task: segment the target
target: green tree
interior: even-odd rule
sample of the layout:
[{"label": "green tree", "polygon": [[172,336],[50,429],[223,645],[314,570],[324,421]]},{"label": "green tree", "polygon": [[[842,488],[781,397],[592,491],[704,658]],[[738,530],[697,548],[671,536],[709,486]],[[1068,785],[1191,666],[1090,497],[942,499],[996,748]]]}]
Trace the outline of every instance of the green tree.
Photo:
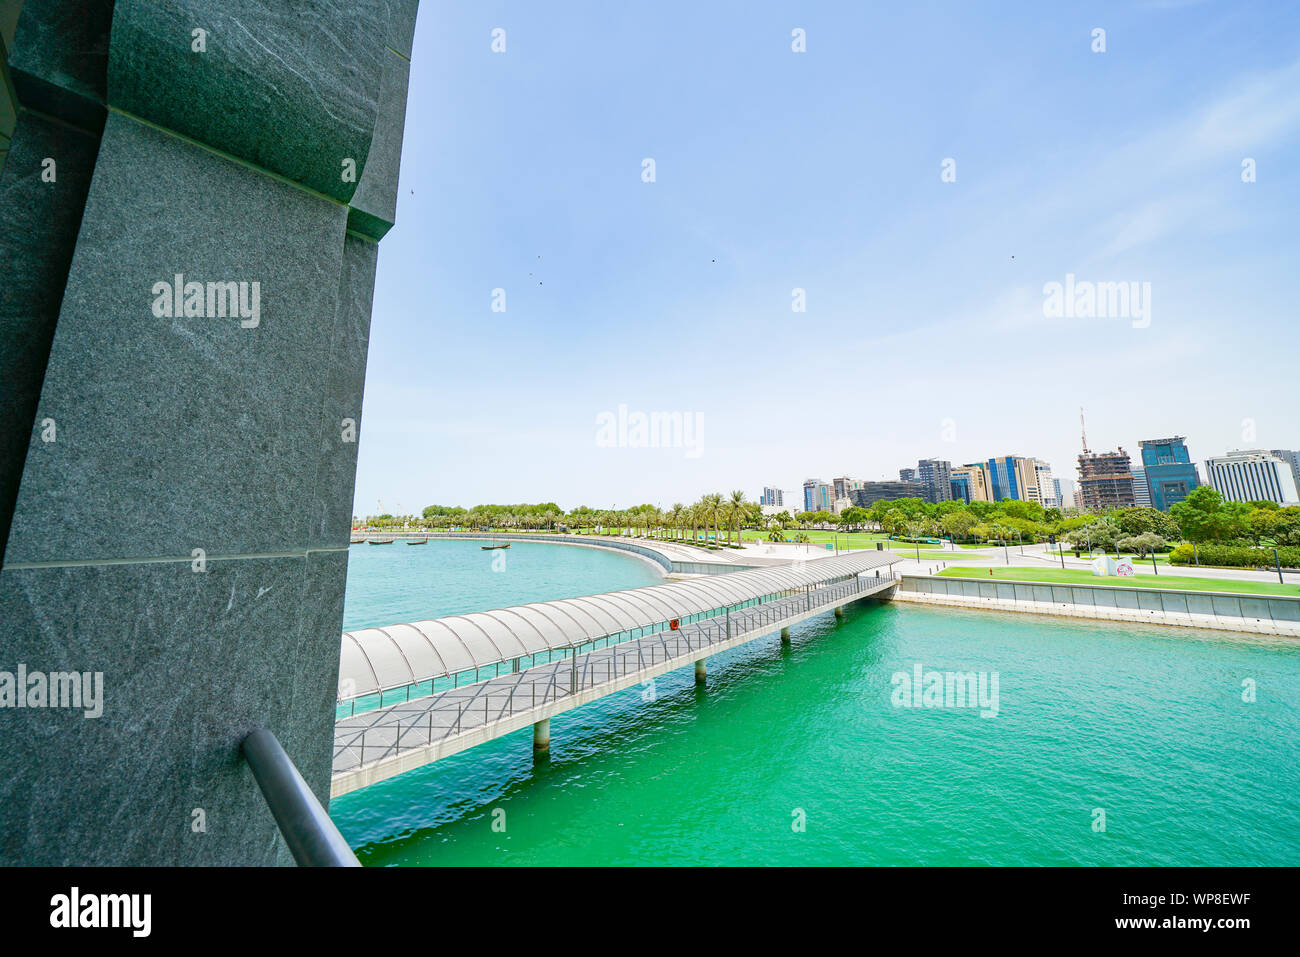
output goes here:
[{"label": "green tree", "polygon": [[949,511],[941,520],[941,526],[948,535],[955,539],[965,539],[970,536],[972,529],[978,524],[978,520],[970,510],[964,508],[958,511]]}]

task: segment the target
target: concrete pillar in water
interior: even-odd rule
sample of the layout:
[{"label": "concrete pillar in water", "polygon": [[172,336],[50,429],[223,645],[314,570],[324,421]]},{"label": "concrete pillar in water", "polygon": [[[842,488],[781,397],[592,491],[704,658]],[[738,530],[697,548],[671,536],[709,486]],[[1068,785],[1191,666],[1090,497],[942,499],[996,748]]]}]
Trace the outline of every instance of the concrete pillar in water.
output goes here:
[{"label": "concrete pillar in water", "polygon": [[535,752],[545,752],[549,750],[550,736],[550,719],[544,719],[534,724],[533,748]]},{"label": "concrete pillar in water", "polygon": [[784,645],[791,645],[790,630],[788,627],[782,628],[780,633],[781,643]]},{"label": "concrete pillar in water", "polygon": [[834,614],[837,619],[843,619],[844,615],[843,607],[839,606],[834,609]]},{"label": "concrete pillar in water", "polygon": [[695,680],[697,684],[703,684],[706,680],[706,658],[701,658],[696,660],[695,665]]}]

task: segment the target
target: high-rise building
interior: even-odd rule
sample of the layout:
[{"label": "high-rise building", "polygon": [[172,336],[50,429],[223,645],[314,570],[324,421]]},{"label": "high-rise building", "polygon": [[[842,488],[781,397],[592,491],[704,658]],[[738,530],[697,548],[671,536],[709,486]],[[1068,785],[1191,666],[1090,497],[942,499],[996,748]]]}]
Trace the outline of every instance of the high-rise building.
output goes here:
[{"label": "high-rise building", "polygon": [[1053,483],[1057,508],[1075,508],[1074,482],[1068,479],[1054,478]]},{"label": "high-rise building", "polygon": [[950,461],[929,459],[919,461],[917,471],[919,479],[926,489],[928,502],[936,503],[951,500],[953,496],[951,484],[952,470]]},{"label": "high-rise building", "polygon": [[912,468],[905,468],[899,470],[900,481],[910,482],[919,480],[917,470]]},{"label": "high-rise building", "polygon": [[1058,507],[1056,500],[1054,483],[1049,464],[1039,459],[1032,459],[1035,481],[1035,493],[1030,500],[1035,500],[1045,507]]},{"label": "high-rise building", "polygon": [[1092,509],[1107,509],[1123,507],[1132,507],[1135,503],[1130,455],[1120,447],[1117,451],[1097,452],[1085,451],[1080,453],[1078,460],[1079,483],[1077,500],[1080,507]]},{"label": "high-rise building", "polygon": [[780,488],[770,487],[764,487],[760,496],[759,504],[769,506],[783,506],[783,492]]},{"label": "high-rise building", "polygon": [[1134,467],[1132,480],[1134,501],[1136,507],[1152,507],[1152,501],[1148,484],[1148,477],[1144,468],[1140,467]]},{"label": "high-rise building", "polygon": [[1040,496],[1036,464],[1038,460],[1011,455],[988,459],[987,473],[990,480],[989,501],[999,501],[1008,499],[1027,501],[1040,501]]},{"label": "high-rise building", "polygon": [[1276,457],[1287,463],[1291,468],[1293,477],[1296,482],[1298,487],[1300,487],[1300,453],[1296,450],[1270,450],[1271,454]]},{"label": "high-rise building", "polygon": [[925,486],[918,481],[886,481],[867,481],[862,483],[862,487],[851,491],[852,503],[860,507],[869,507],[877,501],[889,501],[905,498],[924,498]]},{"label": "high-rise building", "polygon": [[1272,501],[1283,505],[1300,504],[1295,476],[1287,462],[1265,450],[1245,450],[1205,459],[1208,483],[1228,501]]},{"label": "high-rise building", "polygon": [[852,483],[851,479],[847,477],[841,477],[832,479],[832,500],[848,499]]},{"label": "high-rise building", "polygon": [[[1166,512],[1172,505],[1185,499],[1190,492],[1200,484],[1196,468],[1192,461],[1183,436],[1176,436],[1168,438],[1144,440],[1139,442],[1142,465],[1141,470],[1144,474],[1144,483],[1150,506]],[[1135,498],[1141,505],[1141,490],[1135,486]]]},{"label": "high-rise building", "polygon": [[987,466],[982,463],[973,463],[952,468],[951,477],[954,498],[960,497],[968,504],[973,501],[990,501],[990,490],[991,486]]},{"label": "high-rise building", "polygon": [[803,484],[804,498],[804,512],[812,512],[816,511],[817,487],[823,483],[819,479],[811,478],[806,480]]}]

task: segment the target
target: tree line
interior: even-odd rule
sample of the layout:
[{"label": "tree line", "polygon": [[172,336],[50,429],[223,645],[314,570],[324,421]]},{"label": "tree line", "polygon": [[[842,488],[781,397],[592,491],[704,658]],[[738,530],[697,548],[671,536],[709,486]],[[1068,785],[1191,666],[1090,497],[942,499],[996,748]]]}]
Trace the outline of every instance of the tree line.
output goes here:
[{"label": "tree line", "polygon": [[584,505],[565,511],[555,503],[459,506],[429,505],[419,516],[371,515],[363,523],[371,527],[407,526],[447,530],[562,531],[634,535],[738,547],[744,530],[759,529],[768,540],[807,539],[791,530],[882,531],[897,539],[946,538],[960,543],[1041,542],[1054,539],[1081,550],[1121,550],[1144,554],[1164,551],[1181,542],[1249,548],[1268,546],[1300,546],[1300,507],[1281,507],[1269,501],[1227,502],[1214,489],[1202,485],[1166,513],[1144,506],[1099,511],[1047,508],[1038,503],[1021,501],[928,503],[918,497],[877,502],[869,507],[853,506],[836,515],[825,511],[790,513],[768,516],[741,491],[706,494],[692,504],[676,503],[666,510],[648,503],[624,509],[602,509]]}]

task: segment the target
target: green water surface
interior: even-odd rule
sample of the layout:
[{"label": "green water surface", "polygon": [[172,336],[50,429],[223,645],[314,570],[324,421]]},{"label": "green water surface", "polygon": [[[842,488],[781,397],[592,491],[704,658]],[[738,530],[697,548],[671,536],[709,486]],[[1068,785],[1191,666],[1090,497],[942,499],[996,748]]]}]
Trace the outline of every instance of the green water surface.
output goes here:
[{"label": "green water surface", "polygon": [[[775,635],[710,660],[707,686],[697,689],[689,667],[659,679],[653,689],[629,689],[553,719],[551,757],[535,764],[527,730],[335,800],[330,813],[366,865],[1000,864],[1205,865],[1300,863],[1300,756],[1300,643],[1189,630],[896,604],[862,603],[838,622],[828,613],[796,629],[792,646],[783,650]],[[891,676],[919,664],[926,670],[997,673],[998,715],[982,718],[978,708],[903,708],[893,704]],[[638,573],[623,556],[592,552],[604,581]],[[1254,683],[1255,701],[1242,700],[1246,679]],[[580,550],[541,544],[546,553]],[[1106,830],[1094,829],[1102,809]]]}]

